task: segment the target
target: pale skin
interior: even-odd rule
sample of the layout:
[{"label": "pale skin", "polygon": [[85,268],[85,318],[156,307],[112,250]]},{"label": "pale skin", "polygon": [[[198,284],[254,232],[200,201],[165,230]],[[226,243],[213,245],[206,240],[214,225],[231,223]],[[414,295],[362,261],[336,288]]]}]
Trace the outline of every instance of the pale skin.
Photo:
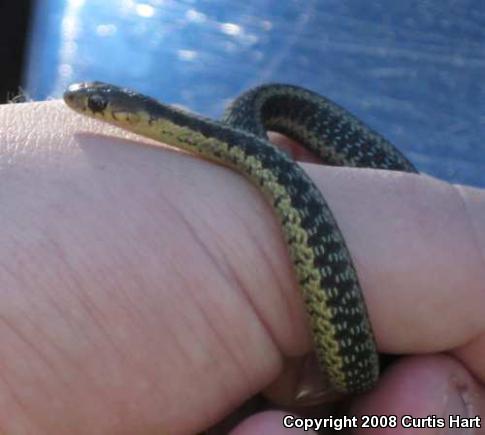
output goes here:
[{"label": "pale skin", "polygon": [[[60,102],[0,106],[0,392],[0,433],[15,434],[189,434],[206,429],[282,375],[282,366],[312,350],[304,311],[277,221],[258,191],[243,178],[229,169],[165,148],[72,113]],[[330,203],[353,255],[380,351],[407,355],[385,372],[375,390],[353,400],[348,415],[373,414],[449,415],[485,416],[485,190],[449,184],[429,177],[380,171],[330,168],[308,163],[303,165]],[[274,411],[251,416],[233,430],[234,435],[300,433],[282,428],[282,412]],[[396,435],[404,428],[382,430]],[[419,430],[420,434],[437,433],[435,429]]]}]

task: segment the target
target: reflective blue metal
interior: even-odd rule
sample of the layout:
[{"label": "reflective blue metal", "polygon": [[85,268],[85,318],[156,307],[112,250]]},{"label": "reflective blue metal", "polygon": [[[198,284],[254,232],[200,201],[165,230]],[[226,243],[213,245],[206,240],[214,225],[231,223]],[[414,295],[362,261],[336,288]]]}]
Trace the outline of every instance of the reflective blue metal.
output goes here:
[{"label": "reflective blue metal", "polygon": [[219,116],[224,105],[238,93],[261,82],[277,81],[303,85],[330,97],[356,114],[399,146],[422,171],[455,182],[485,187],[485,2],[478,0],[414,0],[403,2],[380,0],[225,0],[39,0],[34,23],[25,88],[35,100],[59,96],[69,82],[94,79],[131,87],[169,102],[182,105],[209,116]]}]

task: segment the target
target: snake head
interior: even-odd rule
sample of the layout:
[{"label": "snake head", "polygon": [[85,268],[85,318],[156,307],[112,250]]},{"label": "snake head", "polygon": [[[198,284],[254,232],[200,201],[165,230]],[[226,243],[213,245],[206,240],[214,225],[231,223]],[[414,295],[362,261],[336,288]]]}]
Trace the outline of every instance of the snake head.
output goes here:
[{"label": "snake head", "polygon": [[70,85],[63,95],[65,101],[68,106],[77,111],[82,112],[90,111],[94,114],[101,113],[107,108],[109,101],[109,94],[111,86],[108,85],[101,82],[84,82],[82,83],[77,83]]},{"label": "snake head", "polygon": [[72,109],[80,113],[96,118],[100,118],[110,122],[119,123],[121,119],[125,122],[136,123],[138,118],[138,114],[143,107],[143,101],[138,94],[130,90],[121,88],[110,84],[95,81],[93,82],[85,82],[72,84],[68,87],[63,96],[65,103]]}]

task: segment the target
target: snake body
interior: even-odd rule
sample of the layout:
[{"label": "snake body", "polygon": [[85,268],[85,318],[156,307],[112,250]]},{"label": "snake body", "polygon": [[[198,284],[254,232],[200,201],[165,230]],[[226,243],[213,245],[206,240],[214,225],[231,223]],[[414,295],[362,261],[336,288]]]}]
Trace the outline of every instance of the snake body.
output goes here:
[{"label": "snake body", "polygon": [[72,84],[64,94],[64,101],[76,111],[105,121],[142,135],[199,155],[236,170],[252,181],[266,197],[278,217],[304,300],[313,334],[317,359],[335,391],[347,393],[360,392],[371,388],[378,379],[379,365],[375,342],[357,275],[349,251],[336,221],[322,194],[298,164],[268,141],[266,131],[271,130],[280,132],[294,139],[323,159],[326,164],[390,169],[408,172],[417,172],[413,166],[394,146],[335,103],[315,93],[297,86],[274,84],[257,87],[237,98],[227,110],[221,123],[169,106],[130,90],[98,82]]}]

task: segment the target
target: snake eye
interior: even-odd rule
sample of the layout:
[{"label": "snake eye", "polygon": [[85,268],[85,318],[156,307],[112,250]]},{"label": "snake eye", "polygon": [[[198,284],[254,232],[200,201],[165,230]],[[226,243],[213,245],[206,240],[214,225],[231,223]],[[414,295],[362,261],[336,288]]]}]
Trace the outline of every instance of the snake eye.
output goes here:
[{"label": "snake eye", "polygon": [[107,100],[102,96],[98,94],[95,94],[88,97],[87,105],[90,110],[94,113],[99,112],[101,112],[106,108],[107,104]]}]

